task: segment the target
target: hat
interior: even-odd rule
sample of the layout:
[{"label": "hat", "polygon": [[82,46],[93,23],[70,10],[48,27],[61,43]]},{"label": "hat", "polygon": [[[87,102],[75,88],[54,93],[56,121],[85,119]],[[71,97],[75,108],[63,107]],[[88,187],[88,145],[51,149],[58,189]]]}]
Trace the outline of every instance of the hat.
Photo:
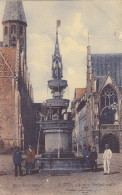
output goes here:
[{"label": "hat", "polygon": [[28,145],[28,148],[32,149],[32,146],[30,145]]},{"label": "hat", "polygon": [[92,149],[96,149],[95,145],[94,147],[93,145]]},{"label": "hat", "polygon": [[18,150],[20,148],[16,146],[15,149]]}]

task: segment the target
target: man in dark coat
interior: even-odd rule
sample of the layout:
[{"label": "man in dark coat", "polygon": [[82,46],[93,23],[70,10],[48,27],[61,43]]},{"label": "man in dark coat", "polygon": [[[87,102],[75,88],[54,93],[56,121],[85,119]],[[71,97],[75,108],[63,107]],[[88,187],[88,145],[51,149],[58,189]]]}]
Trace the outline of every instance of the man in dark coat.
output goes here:
[{"label": "man in dark coat", "polygon": [[[83,159],[83,161],[88,165],[86,166],[90,167],[89,154],[89,152],[85,144],[83,147],[82,153]],[[83,163],[82,166],[83,168]]]},{"label": "man in dark coat", "polygon": [[13,154],[13,161],[15,168],[15,177],[19,176],[18,175],[18,168],[19,170],[19,175],[22,176],[21,164],[22,162],[22,156],[21,152],[20,152],[18,147],[15,147],[15,152]]},{"label": "man in dark coat", "polygon": [[96,151],[96,147],[93,147],[89,155],[90,163],[91,167],[91,171],[97,171],[97,160],[98,156]]}]

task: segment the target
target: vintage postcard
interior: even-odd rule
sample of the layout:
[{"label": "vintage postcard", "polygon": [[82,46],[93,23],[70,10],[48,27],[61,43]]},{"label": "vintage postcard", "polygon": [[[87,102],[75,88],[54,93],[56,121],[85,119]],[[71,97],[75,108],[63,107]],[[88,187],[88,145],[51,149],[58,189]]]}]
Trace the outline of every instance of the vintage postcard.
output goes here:
[{"label": "vintage postcard", "polygon": [[0,0],[0,194],[3,195],[70,195],[122,195],[122,88],[122,0]]}]

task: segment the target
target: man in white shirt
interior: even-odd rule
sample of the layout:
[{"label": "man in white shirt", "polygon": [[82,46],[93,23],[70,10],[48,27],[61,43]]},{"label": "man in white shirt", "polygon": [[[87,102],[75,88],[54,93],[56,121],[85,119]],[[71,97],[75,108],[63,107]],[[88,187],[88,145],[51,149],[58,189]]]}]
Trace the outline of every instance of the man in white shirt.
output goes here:
[{"label": "man in white shirt", "polygon": [[105,148],[106,148],[103,155],[103,159],[104,169],[104,175],[107,175],[108,174],[109,176],[110,172],[110,161],[112,157],[112,152],[109,148],[109,145],[107,144],[106,143]]}]

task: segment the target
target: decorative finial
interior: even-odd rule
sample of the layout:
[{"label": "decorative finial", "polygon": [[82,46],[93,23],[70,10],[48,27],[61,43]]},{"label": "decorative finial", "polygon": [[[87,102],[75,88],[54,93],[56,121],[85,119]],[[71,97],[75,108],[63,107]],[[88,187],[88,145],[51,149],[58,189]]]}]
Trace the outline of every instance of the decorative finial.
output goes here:
[{"label": "decorative finial", "polygon": [[58,33],[58,28],[61,24],[61,20],[56,20],[56,33]]},{"label": "decorative finial", "polygon": [[108,75],[110,75],[111,67],[112,66],[108,65]]}]

